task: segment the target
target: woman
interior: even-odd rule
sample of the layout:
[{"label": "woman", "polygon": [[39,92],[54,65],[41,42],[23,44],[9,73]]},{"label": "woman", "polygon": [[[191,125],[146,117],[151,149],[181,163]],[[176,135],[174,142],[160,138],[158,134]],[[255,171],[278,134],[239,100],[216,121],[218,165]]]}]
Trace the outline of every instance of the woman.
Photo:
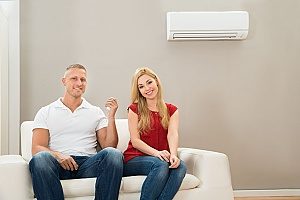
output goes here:
[{"label": "woman", "polygon": [[141,68],[136,70],[132,80],[131,95],[132,104],[128,108],[128,120],[130,135],[130,141],[127,148],[124,153],[124,176],[147,175],[142,187],[140,200],[144,200],[149,199],[153,200],[157,199],[172,200],[178,190],[186,173],[186,167],[183,161],[180,160],[177,155],[178,141],[178,130],[179,114],[176,106],[164,102],[162,95],[162,88],[161,83],[157,75],[150,68]]}]

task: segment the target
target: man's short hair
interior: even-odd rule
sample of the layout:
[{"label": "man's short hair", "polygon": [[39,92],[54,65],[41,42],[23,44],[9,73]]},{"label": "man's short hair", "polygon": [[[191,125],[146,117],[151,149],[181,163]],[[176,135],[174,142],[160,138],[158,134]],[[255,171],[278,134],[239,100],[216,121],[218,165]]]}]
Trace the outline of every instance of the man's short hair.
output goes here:
[{"label": "man's short hair", "polygon": [[65,78],[67,74],[70,69],[82,69],[86,72],[88,71],[86,69],[83,65],[79,64],[71,64],[73,65],[69,65],[66,69],[65,73],[64,74],[64,78]]},{"label": "man's short hair", "polygon": [[69,69],[77,68],[78,69],[82,69],[86,71],[86,69],[83,65],[79,64],[71,64],[73,65],[69,65],[66,69],[67,72]]}]

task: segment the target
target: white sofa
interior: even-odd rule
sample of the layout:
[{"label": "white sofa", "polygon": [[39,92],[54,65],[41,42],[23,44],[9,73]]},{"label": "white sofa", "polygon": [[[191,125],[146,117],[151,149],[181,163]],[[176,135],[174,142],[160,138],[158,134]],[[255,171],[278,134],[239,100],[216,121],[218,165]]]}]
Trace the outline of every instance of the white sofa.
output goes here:
[{"label": "white sofa", "polygon": [[[188,170],[180,189],[174,199],[177,200],[233,200],[233,194],[231,182],[230,170],[227,156],[221,153],[209,151],[187,148],[180,148],[178,152],[180,159],[184,160],[187,166]],[[0,156],[0,200],[30,200],[34,199],[32,187],[31,178],[28,167],[28,162],[31,156],[32,121],[24,121],[21,126],[21,151],[22,155],[8,155]],[[61,180],[65,196],[65,199],[74,200],[89,200],[94,199],[94,190],[95,178],[87,178],[83,179]],[[144,176],[135,176],[131,177],[123,177],[120,189],[119,200],[135,200],[139,199],[142,184],[145,178]],[[127,146],[129,138],[127,119],[118,119],[116,121],[119,137],[119,143],[117,148],[123,151]]]}]

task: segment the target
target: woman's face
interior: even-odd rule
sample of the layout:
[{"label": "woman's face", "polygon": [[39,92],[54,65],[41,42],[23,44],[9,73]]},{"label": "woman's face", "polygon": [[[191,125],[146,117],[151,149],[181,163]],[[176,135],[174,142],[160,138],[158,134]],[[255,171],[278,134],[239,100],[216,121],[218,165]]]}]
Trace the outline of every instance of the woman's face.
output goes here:
[{"label": "woman's face", "polygon": [[142,96],[146,98],[147,99],[155,99],[157,97],[158,89],[157,83],[155,79],[150,76],[145,74],[139,77],[137,83],[138,81],[138,88]]}]

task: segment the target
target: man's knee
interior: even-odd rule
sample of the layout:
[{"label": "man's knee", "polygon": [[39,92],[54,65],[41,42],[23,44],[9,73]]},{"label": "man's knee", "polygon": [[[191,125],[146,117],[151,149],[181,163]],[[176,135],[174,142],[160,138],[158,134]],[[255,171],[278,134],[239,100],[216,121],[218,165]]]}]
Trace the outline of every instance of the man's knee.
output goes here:
[{"label": "man's knee", "polygon": [[116,158],[117,159],[123,159],[123,155],[121,151],[115,148],[111,147],[106,147],[108,148],[103,148],[105,149],[101,150],[107,154],[107,156]]},{"label": "man's knee", "polygon": [[123,165],[123,155],[121,151],[115,148],[111,147],[108,147],[103,149],[100,151],[104,151],[101,153],[105,153],[107,158],[106,158],[108,162],[111,162],[112,164],[119,165]]},{"label": "man's knee", "polygon": [[45,170],[52,166],[53,166],[53,161],[56,159],[50,154],[52,153],[45,151],[43,151],[38,153],[33,156],[29,163],[29,167],[31,171],[32,169],[37,170]]}]

